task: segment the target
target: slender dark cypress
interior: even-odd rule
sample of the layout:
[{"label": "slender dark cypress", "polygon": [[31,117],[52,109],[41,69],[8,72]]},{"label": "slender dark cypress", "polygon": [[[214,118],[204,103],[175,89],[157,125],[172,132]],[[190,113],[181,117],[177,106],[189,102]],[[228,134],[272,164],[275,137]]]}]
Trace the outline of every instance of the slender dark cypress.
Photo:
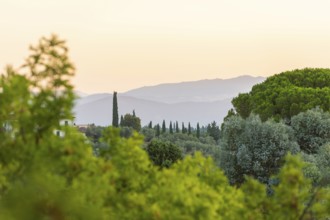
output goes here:
[{"label": "slender dark cypress", "polygon": [[197,128],[196,135],[198,139],[200,136],[200,126],[198,122],[197,124]]},{"label": "slender dark cypress", "polygon": [[114,92],[113,97],[113,111],[112,122],[112,126],[117,127],[118,127],[118,120],[119,122],[118,114],[118,109],[117,96],[117,92]]},{"label": "slender dark cypress", "polygon": [[173,130],[172,123],[170,120],[169,131],[170,132],[168,133],[173,134]]}]

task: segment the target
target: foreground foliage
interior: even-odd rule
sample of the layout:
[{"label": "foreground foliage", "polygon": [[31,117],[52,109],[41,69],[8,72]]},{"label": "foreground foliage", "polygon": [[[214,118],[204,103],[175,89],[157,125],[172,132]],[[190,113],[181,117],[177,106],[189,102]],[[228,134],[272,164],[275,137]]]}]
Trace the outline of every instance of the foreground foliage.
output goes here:
[{"label": "foreground foliage", "polygon": [[[211,158],[205,158],[199,153],[179,161],[167,169],[159,169],[152,165],[146,152],[142,149],[143,137],[136,134],[129,138],[121,138],[118,130],[111,127],[104,130],[102,142],[108,146],[100,152],[99,157],[95,157],[86,138],[71,127],[61,127],[59,123],[61,119],[70,118],[73,101],[72,87],[67,78],[73,74],[73,68],[67,57],[67,50],[63,42],[53,36],[49,39],[43,38],[30,57],[34,62],[28,61],[28,75],[21,75],[12,69],[8,69],[0,81],[0,85],[3,91],[0,95],[0,118],[3,128],[0,132],[0,219],[145,219],[320,219],[325,218],[330,210],[330,202],[329,190],[322,188],[314,188],[302,173],[303,164],[299,158],[288,154],[285,164],[275,179],[279,184],[273,187],[273,196],[267,196],[265,185],[249,177],[240,189],[229,184],[223,172],[215,166]],[[54,129],[59,129],[65,134],[62,138],[54,135]]]}]

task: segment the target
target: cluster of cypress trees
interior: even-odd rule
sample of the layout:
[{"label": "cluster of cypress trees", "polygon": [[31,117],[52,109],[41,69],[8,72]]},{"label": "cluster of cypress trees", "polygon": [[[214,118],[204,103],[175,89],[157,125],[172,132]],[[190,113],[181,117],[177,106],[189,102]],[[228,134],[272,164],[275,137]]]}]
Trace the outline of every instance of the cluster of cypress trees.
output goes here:
[{"label": "cluster of cypress trees", "polygon": [[135,111],[134,109],[132,114],[129,114],[121,115],[120,121],[119,123],[118,104],[117,98],[117,94],[116,90],[113,94],[113,107],[112,126],[115,127],[129,127],[137,131],[139,131],[141,128],[141,122],[140,118],[136,116]]},{"label": "cluster of cypress trees", "polygon": [[172,121],[171,120],[168,128],[167,128],[165,120],[163,120],[162,125],[158,124],[153,127],[153,125],[152,121],[149,122],[148,127],[148,128],[157,130],[156,131],[156,136],[158,136],[167,132],[171,134],[177,133],[181,133],[185,134],[192,135],[195,130],[195,136],[199,138],[201,133],[199,123],[197,123],[196,129],[192,127],[190,122],[188,123],[188,127],[185,127],[185,125],[183,121],[182,124],[181,129],[180,129],[178,121],[172,123]]}]

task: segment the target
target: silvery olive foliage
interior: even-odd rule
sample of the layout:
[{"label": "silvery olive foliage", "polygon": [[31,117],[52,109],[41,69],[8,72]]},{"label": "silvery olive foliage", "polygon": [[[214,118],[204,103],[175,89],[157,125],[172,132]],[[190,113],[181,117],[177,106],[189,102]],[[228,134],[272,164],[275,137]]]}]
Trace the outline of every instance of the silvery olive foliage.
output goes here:
[{"label": "silvery olive foliage", "polygon": [[302,157],[306,165],[304,168],[304,175],[312,180],[314,185],[323,186],[329,186],[330,184],[330,141],[322,146],[318,149],[317,153],[313,154],[309,154],[302,152]]},{"label": "silvery olive foliage", "polygon": [[284,156],[289,152],[296,153],[299,151],[299,147],[295,140],[292,129],[288,126],[282,123],[278,123],[271,121],[262,122],[259,116],[251,115],[245,120],[239,116],[233,116],[227,119],[223,124],[222,135],[220,142],[220,148],[221,154],[220,165],[232,184],[237,184],[239,185],[243,183],[246,175],[254,177],[263,183],[268,183],[269,177],[274,174],[277,173],[283,162]]},{"label": "silvery olive foliage", "polygon": [[316,153],[321,146],[330,141],[330,112],[325,112],[318,108],[315,108],[299,114],[291,118],[291,125],[294,131],[297,141],[300,146],[301,150],[308,154],[312,153]]}]

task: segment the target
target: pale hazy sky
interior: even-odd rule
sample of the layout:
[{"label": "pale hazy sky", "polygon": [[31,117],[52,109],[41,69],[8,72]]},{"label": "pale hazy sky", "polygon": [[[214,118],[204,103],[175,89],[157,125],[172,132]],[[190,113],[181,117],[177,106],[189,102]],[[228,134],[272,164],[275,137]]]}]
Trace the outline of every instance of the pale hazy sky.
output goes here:
[{"label": "pale hazy sky", "polygon": [[257,76],[267,76],[287,70],[308,67],[330,67],[330,0],[132,0],[0,0],[0,65],[2,70],[6,64],[20,65],[28,54],[28,45],[36,43],[41,36],[47,36],[54,33],[67,40],[71,58],[78,70],[74,80],[77,89],[88,93],[122,91],[146,85],[151,85],[167,82],[177,82],[203,79],[228,78],[246,74]]}]

